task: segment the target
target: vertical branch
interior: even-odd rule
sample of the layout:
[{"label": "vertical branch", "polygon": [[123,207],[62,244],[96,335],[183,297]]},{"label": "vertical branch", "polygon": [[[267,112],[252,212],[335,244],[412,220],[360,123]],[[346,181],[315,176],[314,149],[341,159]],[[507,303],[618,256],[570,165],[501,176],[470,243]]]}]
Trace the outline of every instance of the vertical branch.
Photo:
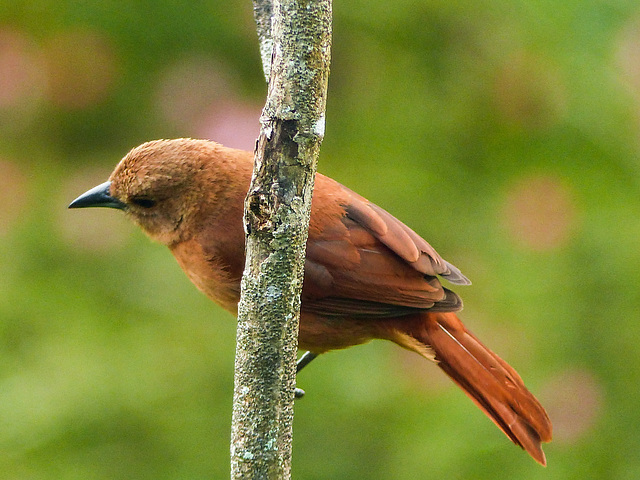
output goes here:
[{"label": "vertical branch", "polygon": [[273,48],[273,38],[271,33],[273,0],[253,0],[254,10],[254,15],[258,35],[260,52],[265,78],[268,84],[270,78],[271,64]]},{"label": "vertical branch", "polygon": [[245,203],[246,261],[239,308],[231,450],[231,475],[233,479],[290,479],[295,365],[300,304],[306,243],[316,162],[324,132],[324,119],[331,44],[331,0],[317,0],[255,0],[254,4],[265,74],[269,79],[268,97],[261,118],[261,129],[256,148],[254,174]]}]

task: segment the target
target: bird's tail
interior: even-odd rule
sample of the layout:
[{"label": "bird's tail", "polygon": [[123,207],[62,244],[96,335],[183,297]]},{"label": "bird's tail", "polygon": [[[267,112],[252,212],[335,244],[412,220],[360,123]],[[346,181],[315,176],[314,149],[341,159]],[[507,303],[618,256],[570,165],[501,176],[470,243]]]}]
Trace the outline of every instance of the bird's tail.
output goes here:
[{"label": "bird's tail", "polygon": [[469,332],[453,312],[425,312],[420,314],[415,328],[410,332],[404,332],[393,340],[403,346],[437,362],[439,367],[455,382],[461,387],[464,391],[510,439],[529,453],[539,464],[546,465],[546,459],[540,443],[552,441],[552,426],[548,416],[541,404],[527,389],[517,372],[509,365],[480,342],[474,335]]}]

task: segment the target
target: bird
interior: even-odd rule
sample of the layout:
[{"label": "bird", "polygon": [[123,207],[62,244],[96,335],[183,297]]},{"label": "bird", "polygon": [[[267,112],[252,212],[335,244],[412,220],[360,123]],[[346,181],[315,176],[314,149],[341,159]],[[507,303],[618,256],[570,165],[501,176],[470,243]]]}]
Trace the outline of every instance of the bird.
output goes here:
[{"label": "bird", "polygon": [[[470,332],[456,314],[463,306],[460,296],[442,284],[443,279],[454,285],[467,285],[471,282],[452,264],[443,259],[429,243],[394,216],[333,179],[318,173],[315,179],[306,252],[299,330],[299,348],[307,350],[298,363],[298,371],[315,357],[326,352],[365,343],[373,339],[389,340],[433,362],[461,388],[507,437],[544,467],[546,460],[541,444],[552,440],[552,424],[543,406],[526,387],[518,373]],[[134,148],[124,156],[106,181],[76,198],[68,208],[107,207],[122,210],[153,240],[166,245],[193,284],[219,305],[236,315],[245,256],[244,203],[253,172],[253,153],[225,147],[211,140],[180,138],[150,141]]]}]

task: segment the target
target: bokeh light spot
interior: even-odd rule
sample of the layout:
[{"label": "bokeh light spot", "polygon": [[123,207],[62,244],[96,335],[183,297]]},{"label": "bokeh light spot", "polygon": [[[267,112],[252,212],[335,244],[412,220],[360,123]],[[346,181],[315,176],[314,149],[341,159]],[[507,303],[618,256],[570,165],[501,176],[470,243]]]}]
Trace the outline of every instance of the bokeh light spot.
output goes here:
[{"label": "bokeh light spot", "polygon": [[540,398],[544,399],[544,404],[554,426],[554,442],[569,444],[579,441],[594,425],[598,421],[602,408],[603,397],[602,392],[602,387],[599,381],[591,372],[581,369],[569,369],[558,374],[547,383],[540,392]]},{"label": "bokeh light spot", "polygon": [[107,98],[114,83],[117,66],[116,57],[109,39],[98,32],[85,30],[63,32],[51,38],[44,47],[48,74],[48,98],[56,106],[66,109],[83,109],[94,106]]},{"label": "bokeh light spot", "polygon": [[630,94],[634,102],[636,121],[636,129],[640,119],[640,19],[635,19],[623,27],[619,35],[616,57],[617,68],[621,82]]},{"label": "bokeh light spot", "polygon": [[233,85],[235,76],[225,65],[207,58],[197,57],[187,57],[170,66],[161,74],[156,91],[156,101],[157,107],[163,117],[186,136],[212,139],[229,147],[253,150],[259,131],[259,119],[262,105],[253,105],[242,99],[235,93]]},{"label": "bokeh light spot", "polygon": [[0,29],[0,108],[13,108],[20,107],[34,99],[41,97],[45,84],[45,75],[41,60],[34,47],[22,33],[16,30]]},{"label": "bokeh light spot", "polygon": [[156,106],[164,118],[178,128],[191,128],[205,113],[210,104],[230,95],[231,89],[226,73],[221,65],[207,58],[195,57],[187,57],[169,66],[161,73],[156,90]]},{"label": "bokeh light spot", "polygon": [[229,147],[253,151],[260,127],[259,122],[261,107],[257,105],[252,105],[238,101],[212,105],[206,116],[195,127],[196,136],[213,140]]},{"label": "bokeh light spot", "polygon": [[624,27],[620,35],[619,43],[617,53],[617,60],[621,73],[622,79],[629,90],[636,98],[640,98],[640,21],[635,20]]},{"label": "bokeh light spot", "polygon": [[28,201],[28,183],[26,174],[22,172],[16,164],[0,159],[0,236],[6,235],[14,226],[16,221],[24,215]]},{"label": "bokeh light spot", "polygon": [[576,230],[577,216],[576,207],[571,189],[560,179],[551,175],[540,175],[526,178],[513,185],[507,195],[504,207],[504,220],[508,233],[514,241],[527,248],[534,250],[548,250],[561,247],[569,241]]},{"label": "bokeh light spot", "polygon": [[540,128],[554,125],[566,111],[567,105],[565,86],[559,74],[550,62],[532,55],[521,52],[510,59],[503,68],[497,72],[494,88],[494,100],[498,111],[507,123],[525,128]]}]

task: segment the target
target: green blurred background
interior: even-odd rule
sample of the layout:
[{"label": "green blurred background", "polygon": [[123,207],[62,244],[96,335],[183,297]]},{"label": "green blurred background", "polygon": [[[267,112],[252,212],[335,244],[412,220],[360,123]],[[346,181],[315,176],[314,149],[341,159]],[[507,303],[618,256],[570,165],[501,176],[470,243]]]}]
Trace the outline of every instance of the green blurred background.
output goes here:
[{"label": "green blurred background", "polygon": [[[543,469],[510,442],[436,367],[390,344],[379,342],[323,356],[299,376],[308,396],[296,404],[293,474],[298,479],[514,479],[636,479],[640,477],[640,354],[640,248],[640,7],[633,1],[534,1],[352,0],[334,5],[334,42],[326,134],[319,169],[365,195],[413,227],[474,281],[474,286],[456,289],[465,299],[463,318],[473,332],[516,367],[546,407],[555,425],[555,440],[546,449],[549,466]],[[136,1],[0,0],[0,479],[227,479],[235,332],[234,319],[193,288],[164,247],[152,243],[116,211],[66,211],[69,200],[102,181],[128,149],[146,140],[184,136],[212,138],[233,147],[252,149],[265,92],[250,1]]]}]

